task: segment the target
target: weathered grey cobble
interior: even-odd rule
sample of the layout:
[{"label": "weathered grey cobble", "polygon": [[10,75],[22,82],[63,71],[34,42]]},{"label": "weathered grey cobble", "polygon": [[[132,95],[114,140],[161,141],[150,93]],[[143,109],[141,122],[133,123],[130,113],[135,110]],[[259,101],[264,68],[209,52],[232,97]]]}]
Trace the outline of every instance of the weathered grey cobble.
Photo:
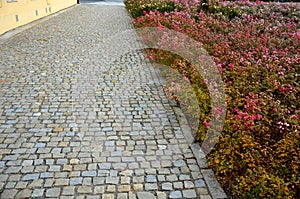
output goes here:
[{"label": "weathered grey cobble", "polygon": [[225,198],[224,193],[216,186],[217,182],[212,179],[212,173],[208,170],[204,158],[195,156],[196,146],[191,148],[185,137],[173,107],[163,91],[161,80],[154,66],[148,62],[142,52],[134,50],[144,48],[133,31],[125,32],[133,29],[130,17],[123,6],[100,6],[78,5],[29,29],[11,38],[1,41],[0,54],[0,198],[110,198],[114,199],[189,198]]}]

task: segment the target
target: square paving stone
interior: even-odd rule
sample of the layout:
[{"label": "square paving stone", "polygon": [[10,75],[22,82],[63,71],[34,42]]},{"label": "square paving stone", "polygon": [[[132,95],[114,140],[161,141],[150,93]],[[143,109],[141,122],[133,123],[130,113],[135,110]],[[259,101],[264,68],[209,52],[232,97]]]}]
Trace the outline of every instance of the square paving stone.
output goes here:
[{"label": "square paving stone", "polygon": [[83,177],[93,177],[97,176],[97,171],[83,171],[82,174]]},{"label": "square paving stone", "polygon": [[62,193],[63,195],[72,196],[75,194],[75,186],[66,186],[68,187],[64,187]]},{"label": "square paving stone", "polygon": [[146,182],[157,182],[156,176],[154,175],[147,175],[146,178]]},{"label": "square paving stone", "polygon": [[202,179],[197,179],[199,180],[195,180],[195,186],[198,187],[205,187],[206,186],[204,180]]},{"label": "square paving stone", "polygon": [[19,190],[13,189],[6,189],[1,193],[1,197],[0,198],[3,199],[9,199],[14,198],[18,191]]},{"label": "square paving stone", "polygon": [[39,178],[39,174],[27,174],[23,176],[22,180],[24,181],[37,180]]},{"label": "square paving stone", "polygon": [[183,193],[183,197],[186,198],[196,198],[197,196],[196,191],[194,190],[183,190],[182,193]]},{"label": "square paving stone", "polygon": [[170,193],[169,198],[173,198],[171,199],[176,198],[182,198],[182,194],[181,191],[174,191]]},{"label": "square paving stone", "polygon": [[71,178],[70,181],[70,185],[81,185],[83,181],[83,178],[81,177],[77,177],[79,178]]},{"label": "square paving stone", "polygon": [[94,189],[94,194],[103,194],[105,191],[105,187],[103,186],[95,186]]},{"label": "square paving stone", "polygon": [[38,197],[36,198],[41,197],[42,197],[44,193],[45,189],[34,189],[32,195],[32,197]]},{"label": "square paving stone", "polygon": [[173,190],[173,188],[172,183],[168,182],[164,183],[162,185],[162,190]]},{"label": "square paving stone", "polygon": [[51,188],[47,190],[46,191],[46,197],[53,197],[58,198],[60,194],[61,190],[61,188]]},{"label": "square paving stone", "polygon": [[77,190],[78,192],[79,193],[87,194],[92,193],[92,187],[88,186],[80,186],[80,188],[79,186]]},{"label": "square paving stone", "polygon": [[105,180],[106,184],[118,184],[119,182],[119,177],[106,177],[106,182]]},{"label": "square paving stone", "polygon": [[157,190],[158,189],[158,185],[155,183],[146,183],[145,186],[145,190],[148,191],[153,190]]}]

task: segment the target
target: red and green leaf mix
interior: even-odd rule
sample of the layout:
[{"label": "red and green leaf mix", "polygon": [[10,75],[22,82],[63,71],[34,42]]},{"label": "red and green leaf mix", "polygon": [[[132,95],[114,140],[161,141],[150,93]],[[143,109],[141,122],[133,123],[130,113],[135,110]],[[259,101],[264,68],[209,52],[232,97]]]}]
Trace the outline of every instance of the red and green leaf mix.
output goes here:
[{"label": "red and green leaf mix", "polygon": [[[235,198],[297,198],[300,194],[300,160],[299,156],[300,144],[300,128],[299,124],[300,110],[300,88],[299,84],[300,66],[300,4],[251,2],[247,1],[223,2],[210,1],[210,4],[196,0],[127,0],[126,5],[133,18],[133,22],[136,27],[150,27],[167,28],[183,33],[197,41],[202,43],[202,47],[207,51],[218,67],[225,85],[227,106],[226,119],[222,133],[216,146],[208,157],[209,164],[213,167],[218,178],[229,195]],[[153,49],[147,51],[149,57],[158,62],[168,64],[183,74],[185,78],[193,84],[193,88],[198,98],[198,104],[190,104],[186,109],[194,117],[200,119],[200,125],[197,131],[197,138],[201,141],[205,135],[209,122],[210,115],[209,94],[203,81],[187,61],[167,52]],[[197,105],[200,109],[201,115],[196,115],[192,113]],[[184,93],[186,89],[176,89]],[[186,102],[190,95],[186,94]],[[167,92],[174,89],[168,88]]]}]

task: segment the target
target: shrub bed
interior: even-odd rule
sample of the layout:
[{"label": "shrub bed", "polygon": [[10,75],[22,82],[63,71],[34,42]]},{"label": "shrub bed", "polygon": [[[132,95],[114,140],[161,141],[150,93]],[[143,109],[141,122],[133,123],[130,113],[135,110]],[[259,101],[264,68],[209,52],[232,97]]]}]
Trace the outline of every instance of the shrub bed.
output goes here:
[{"label": "shrub bed", "polygon": [[[136,27],[152,27],[167,28],[181,32],[202,43],[203,48],[208,52],[219,69],[226,87],[226,93],[227,107],[225,124],[217,145],[208,157],[209,165],[213,167],[218,178],[229,195],[235,198],[297,198],[300,194],[300,160],[299,156],[300,144],[300,128],[299,124],[300,110],[299,80],[300,66],[300,24],[300,9],[299,4],[284,4],[242,1],[228,2],[222,2],[210,1],[210,4],[196,0],[149,0],[145,1],[137,0],[127,0],[126,5],[133,18],[133,22]],[[148,56],[159,63],[167,63],[182,73],[194,85],[202,115],[193,115],[192,108],[186,107],[193,117],[200,118],[200,124],[197,128],[197,139],[202,140],[206,132],[209,115],[209,94],[205,85],[192,68],[191,64],[177,56],[169,53],[157,50],[147,50]],[[174,92],[174,89],[165,90]]]}]

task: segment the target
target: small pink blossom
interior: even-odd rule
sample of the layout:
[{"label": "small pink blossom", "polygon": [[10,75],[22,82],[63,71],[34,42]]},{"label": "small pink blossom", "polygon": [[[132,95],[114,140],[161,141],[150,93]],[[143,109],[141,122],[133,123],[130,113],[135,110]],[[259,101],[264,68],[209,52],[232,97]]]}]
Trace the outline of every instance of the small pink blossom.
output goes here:
[{"label": "small pink blossom", "polygon": [[158,29],[160,29],[160,30],[164,28],[160,22],[158,22],[158,27],[157,25]]},{"label": "small pink blossom", "polygon": [[203,123],[206,127],[208,130],[210,126],[210,122],[208,122],[205,120],[204,119]]},{"label": "small pink blossom", "polygon": [[257,114],[257,120],[260,120],[261,119],[261,115],[259,114]]},{"label": "small pink blossom", "polygon": [[154,60],[154,56],[149,54],[148,54],[145,56],[151,60]]},{"label": "small pink blossom", "polygon": [[183,77],[186,82],[190,83],[190,80],[185,76]]}]

